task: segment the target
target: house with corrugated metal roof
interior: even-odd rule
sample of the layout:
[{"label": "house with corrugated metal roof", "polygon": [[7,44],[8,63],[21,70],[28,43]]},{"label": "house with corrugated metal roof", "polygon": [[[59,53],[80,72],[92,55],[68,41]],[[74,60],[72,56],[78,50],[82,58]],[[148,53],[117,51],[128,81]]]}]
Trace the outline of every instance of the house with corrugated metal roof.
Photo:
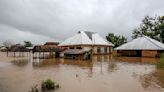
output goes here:
[{"label": "house with corrugated metal roof", "polygon": [[109,42],[100,36],[98,33],[94,32],[83,31],[79,31],[77,34],[67,39],[58,45],[58,46],[65,47],[69,49],[77,49],[86,50],[84,51],[89,50],[87,51],[92,50],[92,53],[95,54],[110,54],[112,51],[113,44]]},{"label": "house with corrugated metal roof", "polygon": [[144,37],[139,37],[127,43],[120,46],[115,49],[119,55],[130,56],[136,56],[151,57],[155,57],[159,56],[160,53],[164,52],[164,44],[156,40],[150,38],[146,36],[142,36]]}]

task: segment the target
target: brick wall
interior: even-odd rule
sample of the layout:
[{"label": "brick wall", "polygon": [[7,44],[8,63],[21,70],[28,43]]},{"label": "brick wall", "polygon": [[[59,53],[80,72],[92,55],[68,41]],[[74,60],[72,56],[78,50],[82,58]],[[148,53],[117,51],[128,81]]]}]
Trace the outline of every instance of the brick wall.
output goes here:
[{"label": "brick wall", "polygon": [[145,50],[142,51],[142,56],[145,57],[156,57],[158,55],[158,51]]}]

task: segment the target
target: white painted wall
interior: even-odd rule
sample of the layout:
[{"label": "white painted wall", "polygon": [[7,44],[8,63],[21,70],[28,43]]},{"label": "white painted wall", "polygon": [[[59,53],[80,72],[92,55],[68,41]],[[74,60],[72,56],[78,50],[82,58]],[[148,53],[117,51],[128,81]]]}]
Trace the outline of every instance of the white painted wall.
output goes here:
[{"label": "white painted wall", "polygon": [[99,52],[103,54],[105,51],[104,52],[104,47],[99,47],[101,48],[101,52]]}]

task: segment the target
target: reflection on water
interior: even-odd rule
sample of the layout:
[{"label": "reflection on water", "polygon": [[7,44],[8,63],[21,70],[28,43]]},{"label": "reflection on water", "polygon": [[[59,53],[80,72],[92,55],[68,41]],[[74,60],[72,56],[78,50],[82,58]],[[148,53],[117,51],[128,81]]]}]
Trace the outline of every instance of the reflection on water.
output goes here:
[{"label": "reflection on water", "polygon": [[28,60],[26,59],[22,59],[18,60],[14,60],[10,62],[14,64],[12,65],[15,65],[21,67],[26,66],[28,64]]},{"label": "reflection on water", "polygon": [[157,84],[161,85],[159,86],[163,88],[164,88],[164,70],[159,70],[155,72],[151,75],[157,79],[155,80],[158,80]]},{"label": "reflection on water", "polygon": [[110,72],[114,72],[114,71],[118,70],[118,66],[117,66],[116,62],[109,62],[108,67],[108,71]]},{"label": "reflection on water", "polygon": [[82,67],[93,67],[93,62],[87,61],[73,60],[71,60],[67,59],[69,60],[65,59],[67,60],[61,59],[45,59],[41,60],[37,59],[33,61],[33,67],[51,67],[49,66],[55,67],[61,65],[59,64],[66,65],[72,65]]},{"label": "reflection on water", "polygon": [[[163,92],[164,82],[164,71],[162,70],[158,70],[156,69],[154,64],[156,61],[156,59],[150,58],[143,58],[121,57],[116,57],[108,55],[100,55],[98,56],[94,56],[92,60],[88,61],[84,61],[64,59],[61,58],[57,59],[21,59],[23,60],[16,59],[12,61],[10,65],[8,63],[2,61],[4,66],[6,67],[2,67],[1,66],[0,73],[0,92],[28,92],[32,86],[36,84],[40,84],[41,81],[45,79],[50,78],[57,81],[61,85],[61,89],[60,89],[54,92]],[[4,64],[8,64],[7,66],[4,65]],[[15,85],[16,83],[20,85]]]},{"label": "reflection on water", "polygon": [[140,74],[142,75],[138,74],[134,74],[133,76],[137,79],[138,79],[144,89],[148,89],[157,88],[161,89],[164,88],[164,70],[156,70],[156,71],[146,74]]}]

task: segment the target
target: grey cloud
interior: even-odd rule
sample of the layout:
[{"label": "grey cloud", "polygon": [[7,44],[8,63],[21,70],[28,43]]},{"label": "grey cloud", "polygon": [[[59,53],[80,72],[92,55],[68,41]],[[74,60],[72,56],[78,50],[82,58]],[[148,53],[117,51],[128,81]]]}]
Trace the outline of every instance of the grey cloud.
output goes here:
[{"label": "grey cloud", "polygon": [[[9,27],[5,34],[11,32],[17,34],[18,30],[22,32],[22,34],[29,33],[27,34],[32,35],[33,39],[37,38],[39,40],[45,39],[45,37],[56,40],[61,41],[68,37],[73,35],[74,34],[79,30],[94,31],[99,33],[105,37],[105,36],[108,32],[112,32],[120,35],[124,35],[130,38],[132,31],[135,27],[139,25],[140,22],[144,16],[149,15],[154,16],[155,14],[160,15],[164,15],[164,5],[163,7],[164,1],[162,0],[108,0],[0,0],[0,24]],[[4,31],[0,31],[0,34],[4,34]],[[18,38],[14,38],[15,41]],[[15,30],[11,30],[10,28],[14,29]],[[0,37],[1,38],[5,40],[4,38]],[[38,35],[36,36],[33,35]]]},{"label": "grey cloud", "polygon": [[1,39],[0,40],[0,45],[5,41],[11,41],[13,43],[23,43],[25,41],[30,41],[34,44],[42,44],[47,41],[56,41],[55,39],[41,35],[34,34],[30,32],[26,32],[18,30],[19,29],[12,28],[6,25],[0,25],[1,34],[0,35]]}]

